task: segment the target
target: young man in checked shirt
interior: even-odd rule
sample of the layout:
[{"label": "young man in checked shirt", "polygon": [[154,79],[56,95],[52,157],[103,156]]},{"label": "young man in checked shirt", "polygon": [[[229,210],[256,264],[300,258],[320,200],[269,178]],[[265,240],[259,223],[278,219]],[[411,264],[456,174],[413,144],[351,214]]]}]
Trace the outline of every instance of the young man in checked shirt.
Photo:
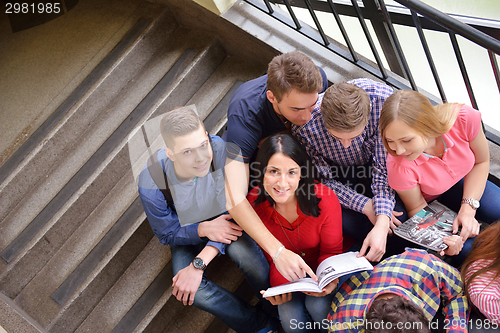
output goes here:
[{"label": "young man in checked shirt", "polygon": [[[382,332],[430,332],[430,329],[444,329],[447,333],[468,332],[468,303],[463,291],[463,284],[460,278],[460,274],[456,269],[432,255],[423,250],[408,248],[404,253],[388,258],[376,266],[373,271],[365,271],[354,275],[340,287],[332,303],[332,309],[327,319],[329,326],[329,332],[363,333]],[[431,321],[437,313],[441,304],[444,317],[441,321]]]},{"label": "young man in checked shirt", "polygon": [[[292,134],[297,137],[313,160],[322,182],[336,193],[342,206],[343,233],[363,243],[359,253],[371,261],[380,261],[386,250],[387,237],[397,225],[401,224],[396,215],[403,221],[408,217],[399,199],[396,207],[395,193],[389,186],[387,178],[386,153],[379,131],[379,118],[383,103],[394,91],[390,86],[363,78],[349,81],[335,84],[328,88],[324,94],[320,94],[317,106],[313,111],[311,120],[302,126],[292,125]],[[402,252],[409,243],[397,237],[391,237],[391,243],[395,243],[392,254]]]}]

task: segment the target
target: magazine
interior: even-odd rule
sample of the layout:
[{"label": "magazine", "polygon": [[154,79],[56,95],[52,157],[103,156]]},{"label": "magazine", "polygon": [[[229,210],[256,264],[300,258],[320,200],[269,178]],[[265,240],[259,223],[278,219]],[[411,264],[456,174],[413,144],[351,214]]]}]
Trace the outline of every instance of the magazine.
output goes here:
[{"label": "magazine", "polygon": [[320,281],[316,282],[311,278],[304,278],[278,286],[267,289],[263,295],[263,297],[268,297],[286,293],[299,291],[304,292],[317,292],[321,293],[324,287],[337,278],[350,273],[368,270],[373,270],[373,267],[365,257],[356,258],[356,255],[360,252],[348,252],[333,256],[332,256],[322,261],[319,265],[316,271],[316,275]]},{"label": "magazine", "polygon": [[394,230],[395,234],[405,239],[433,250],[439,252],[448,248],[448,247],[443,241],[443,237],[445,237],[453,235],[452,230],[454,220],[457,215],[456,213],[436,200],[434,200],[412,217],[403,223]]}]

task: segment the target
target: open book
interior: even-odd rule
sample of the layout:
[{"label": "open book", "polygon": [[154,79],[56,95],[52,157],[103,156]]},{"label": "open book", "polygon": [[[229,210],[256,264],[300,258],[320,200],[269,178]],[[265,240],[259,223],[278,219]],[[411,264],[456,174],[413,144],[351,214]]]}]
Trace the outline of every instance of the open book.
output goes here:
[{"label": "open book", "polygon": [[394,230],[395,234],[410,241],[438,252],[447,249],[448,246],[443,242],[443,237],[451,236],[452,232],[453,222],[457,214],[436,200],[435,200],[421,210],[412,217],[403,223]]},{"label": "open book", "polygon": [[286,293],[299,291],[304,292],[317,292],[321,293],[324,287],[337,278],[347,274],[367,270],[371,270],[374,268],[365,257],[356,258],[357,252],[348,252],[338,255],[332,256],[322,261],[319,265],[316,271],[316,275],[320,281],[316,282],[311,278],[304,278],[278,286],[267,289],[263,295],[263,297],[268,297]]}]

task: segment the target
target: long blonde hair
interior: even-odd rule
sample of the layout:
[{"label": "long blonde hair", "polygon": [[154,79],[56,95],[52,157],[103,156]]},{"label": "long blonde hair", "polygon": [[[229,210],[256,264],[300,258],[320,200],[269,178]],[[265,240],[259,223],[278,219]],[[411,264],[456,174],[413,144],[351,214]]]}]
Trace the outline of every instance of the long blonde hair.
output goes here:
[{"label": "long blonde hair", "polygon": [[383,143],[387,150],[392,156],[397,154],[388,145],[385,136],[385,131],[389,125],[396,120],[400,120],[418,133],[426,140],[431,137],[437,137],[446,133],[450,130],[455,121],[459,111],[463,104],[450,103],[434,106],[430,103],[429,99],[422,94],[418,92],[410,90],[400,90],[395,92],[387,98],[383,105],[380,116],[380,130]]}]

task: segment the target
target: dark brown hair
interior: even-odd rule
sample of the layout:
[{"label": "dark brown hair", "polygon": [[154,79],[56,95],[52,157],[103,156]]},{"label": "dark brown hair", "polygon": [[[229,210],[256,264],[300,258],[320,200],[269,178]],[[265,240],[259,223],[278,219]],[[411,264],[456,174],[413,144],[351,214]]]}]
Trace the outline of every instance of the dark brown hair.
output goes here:
[{"label": "dark brown hair", "polygon": [[325,126],[328,129],[343,132],[349,132],[367,124],[371,106],[369,97],[366,91],[356,85],[345,82],[334,84],[327,89],[324,94],[321,106],[321,112]]},{"label": "dark brown hair", "polygon": [[366,315],[365,331],[368,333],[385,333],[389,332],[398,333],[430,333],[429,321],[425,316],[422,309],[412,302],[401,296],[394,296],[394,297],[376,300],[372,304]]},{"label": "dark brown hair", "polygon": [[262,144],[258,151],[254,166],[258,176],[255,182],[259,189],[259,194],[254,203],[255,206],[267,200],[271,206],[275,207],[275,203],[271,196],[265,191],[263,184],[264,177],[268,163],[272,156],[277,153],[281,153],[291,158],[294,162],[298,164],[300,168],[300,179],[296,194],[298,205],[302,212],[306,215],[318,217],[320,213],[319,203],[321,199],[317,197],[315,190],[315,181],[313,175],[313,165],[311,159],[297,139],[288,134],[277,133],[267,138]]},{"label": "dark brown hair", "polygon": [[282,100],[283,96],[288,94],[293,88],[302,93],[308,93],[321,92],[323,87],[322,77],[319,70],[312,60],[304,54],[297,51],[286,53],[274,57],[268,65],[267,78],[267,89],[271,91],[279,103]]}]

